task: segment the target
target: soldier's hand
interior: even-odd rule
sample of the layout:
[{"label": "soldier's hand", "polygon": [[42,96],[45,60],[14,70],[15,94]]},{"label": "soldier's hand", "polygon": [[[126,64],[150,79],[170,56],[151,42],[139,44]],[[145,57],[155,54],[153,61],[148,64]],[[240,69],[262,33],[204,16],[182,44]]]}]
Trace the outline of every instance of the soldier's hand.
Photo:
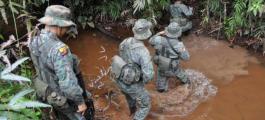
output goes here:
[{"label": "soldier's hand", "polygon": [[181,4],[183,2],[180,0],[178,0],[174,3],[177,4]]},{"label": "soldier's hand", "polygon": [[84,114],[87,109],[87,107],[85,103],[78,105],[78,111],[77,112],[81,113],[83,116]]},{"label": "soldier's hand", "polygon": [[158,35],[164,35],[165,33],[165,31],[161,31],[156,34]]}]

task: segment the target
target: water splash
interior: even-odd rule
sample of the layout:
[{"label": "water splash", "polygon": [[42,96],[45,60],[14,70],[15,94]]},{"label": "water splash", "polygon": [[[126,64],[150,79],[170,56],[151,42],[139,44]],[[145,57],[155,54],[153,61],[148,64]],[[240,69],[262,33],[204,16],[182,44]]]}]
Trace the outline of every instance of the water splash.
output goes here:
[{"label": "water splash", "polygon": [[[159,117],[183,117],[188,115],[194,111],[198,106],[200,103],[204,102],[210,98],[211,97],[216,95],[217,91],[217,87],[211,84],[211,80],[209,80],[206,76],[199,72],[195,70],[189,69],[185,70],[185,71],[191,81],[191,85],[185,85],[179,86],[174,89],[169,90],[169,92],[165,93],[159,93],[155,92],[150,94],[154,97],[153,98],[158,100],[158,106],[159,112],[155,113],[156,112],[152,112],[151,115]],[[174,113],[171,115],[167,114],[169,113]]]}]

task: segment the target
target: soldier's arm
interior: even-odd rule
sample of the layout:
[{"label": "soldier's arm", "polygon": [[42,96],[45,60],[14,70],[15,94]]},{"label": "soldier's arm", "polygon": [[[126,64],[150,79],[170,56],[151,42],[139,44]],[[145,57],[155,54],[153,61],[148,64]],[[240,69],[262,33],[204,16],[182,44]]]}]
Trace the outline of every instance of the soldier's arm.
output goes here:
[{"label": "soldier's arm", "polygon": [[162,31],[153,36],[149,39],[149,44],[150,44],[156,49],[154,50],[158,50],[161,49],[162,45],[161,47],[162,41],[167,40],[163,37],[159,35],[162,34],[164,34],[164,31]]},{"label": "soldier's arm", "polygon": [[147,48],[140,49],[141,51],[139,52],[140,62],[139,60],[141,67],[142,73],[144,82],[147,83],[153,79],[154,74],[154,70],[153,65],[150,54]]},{"label": "soldier's arm", "polygon": [[78,105],[82,104],[84,103],[84,99],[82,95],[83,91],[78,84],[78,82],[75,74],[73,70],[73,59],[69,49],[68,48],[68,47],[64,45],[60,45],[56,51],[55,53],[52,53],[50,54],[54,54],[53,64],[54,66],[55,72],[59,80],[59,85],[60,89],[68,99],[72,100]]},{"label": "soldier's arm", "polygon": [[183,4],[179,4],[178,6],[180,10],[181,8],[182,13],[186,15],[187,16],[189,16],[193,15],[193,8],[191,7],[189,7]]},{"label": "soldier's arm", "polygon": [[190,57],[189,53],[183,43],[184,42],[180,42],[174,47],[179,53],[179,57],[183,60],[189,60],[190,58]]}]

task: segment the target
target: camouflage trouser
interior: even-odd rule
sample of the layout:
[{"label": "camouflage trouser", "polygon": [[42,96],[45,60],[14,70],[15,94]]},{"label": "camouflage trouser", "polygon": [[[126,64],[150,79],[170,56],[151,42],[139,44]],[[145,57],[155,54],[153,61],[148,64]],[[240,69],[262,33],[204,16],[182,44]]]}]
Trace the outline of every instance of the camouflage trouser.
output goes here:
[{"label": "camouflage trouser", "polygon": [[167,91],[168,89],[168,78],[171,77],[176,77],[180,80],[181,80],[182,83],[186,83],[188,80],[188,78],[184,70],[179,67],[175,69],[172,69],[168,71],[161,71],[159,67],[158,68],[157,77],[156,86],[157,90],[163,90]]},{"label": "camouflage trouser", "polygon": [[173,18],[169,21],[171,22],[175,22],[179,24],[182,29],[182,32],[185,32],[191,29],[192,27],[192,22],[190,21],[188,21],[184,24],[179,21],[178,18]]},{"label": "camouflage trouser", "polygon": [[[124,96],[125,95],[128,105],[130,109],[132,115],[135,112],[133,119],[134,120],[144,120],[148,114],[150,110],[151,106],[151,100],[149,94],[145,89],[144,91],[136,93],[138,95],[130,95],[130,93],[127,93],[123,92]],[[137,111],[134,111],[135,110]]]}]

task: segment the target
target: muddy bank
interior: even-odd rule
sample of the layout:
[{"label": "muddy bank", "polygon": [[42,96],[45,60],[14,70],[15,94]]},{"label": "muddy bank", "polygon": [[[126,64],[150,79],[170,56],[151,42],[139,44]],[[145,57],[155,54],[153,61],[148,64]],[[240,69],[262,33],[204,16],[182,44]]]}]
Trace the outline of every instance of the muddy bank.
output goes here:
[{"label": "muddy bank", "polygon": [[[218,87],[218,91],[217,96],[199,105],[198,108],[187,117],[172,117],[170,115],[175,113],[165,114],[159,114],[159,116],[154,114],[158,113],[155,104],[157,101],[153,98],[152,105],[152,109],[148,117],[148,120],[243,120],[263,120],[265,112],[265,89],[263,86],[265,83],[265,67],[257,58],[250,56],[245,49],[238,47],[233,49],[228,47],[226,43],[221,41],[217,41],[207,37],[189,35],[183,39],[191,55],[191,60],[187,62],[182,62],[182,66],[185,68],[194,69],[203,73],[212,80],[214,84]],[[113,40],[97,32],[84,32],[75,40],[67,42],[74,53],[78,55],[81,59],[81,68],[85,74],[87,81],[88,89],[92,90],[93,93],[96,100],[96,106],[102,109],[106,108],[106,112],[101,112],[100,116],[106,115],[109,119],[116,120],[129,120],[129,113],[125,98],[117,92],[113,96],[113,103],[110,104],[109,108],[107,107],[108,103],[107,101],[108,91],[117,91],[116,87],[113,81],[109,80],[105,74],[108,70],[108,67],[110,63],[110,58],[118,52],[117,49],[120,41]],[[151,92],[155,92],[155,83],[151,82],[146,88]],[[149,49],[153,52],[152,48]],[[172,86],[172,89],[176,86]]]}]

